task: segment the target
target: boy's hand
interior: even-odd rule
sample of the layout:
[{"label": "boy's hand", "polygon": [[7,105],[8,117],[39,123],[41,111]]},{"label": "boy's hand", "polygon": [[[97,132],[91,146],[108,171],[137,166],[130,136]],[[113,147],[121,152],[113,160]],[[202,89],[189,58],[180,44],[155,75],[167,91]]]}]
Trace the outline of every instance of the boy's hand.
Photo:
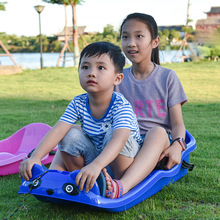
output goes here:
[{"label": "boy's hand", "polygon": [[82,191],[84,187],[85,182],[86,184],[85,192],[88,193],[90,189],[92,189],[93,186],[101,171],[101,168],[93,163],[90,164],[82,168],[80,172],[78,174],[76,178],[76,185],[79,186],[80,191]]},{"label": "boy's hand", "polygon": [[180,164],[181,160],[181,156],[182,148],[178,142],[175,142],[163,152],[160,157],[159,160],[160,162],[164,157],[168,157],[168,162],[166,166],[167,169],[171,169],[174,165],[179,164]]},{"label": "boy's hand", "polygon": [[29,179],[32,178],[32,168],[34,164],[38,164],[41,165],[41,161],[35,160],[31,158],[29,158],[27,159],[22,161],[19,167],[19,172],[26,181],[27,181],[31,180]]}]

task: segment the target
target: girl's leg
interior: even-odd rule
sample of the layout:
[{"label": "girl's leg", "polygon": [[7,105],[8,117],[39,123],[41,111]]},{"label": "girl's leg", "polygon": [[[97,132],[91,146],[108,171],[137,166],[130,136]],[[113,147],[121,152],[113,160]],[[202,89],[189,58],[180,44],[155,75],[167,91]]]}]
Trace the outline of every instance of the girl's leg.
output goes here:
[{"label": "girl's leg", "polygon": [[[170,144],[167,133],[166,133],[165,129],[164,129],[160,127],[156,127],[152,129],[146,134],[145,140],[141,149],[136,157],[135,157],[133,162],[120,179],[121,184],[122,182],[123,188],[123,194],[127,193],[127,192],[139,183],[151,173],[151,172],[155,167],[158,161],[161,154]],[[107,190],[112,190],[112,187],[116,188],[116,183],[111,181],[106,169],[103,169],[103,172],[106,178],[107,186]],[[112,185],[113,182],[113,187]]]}]

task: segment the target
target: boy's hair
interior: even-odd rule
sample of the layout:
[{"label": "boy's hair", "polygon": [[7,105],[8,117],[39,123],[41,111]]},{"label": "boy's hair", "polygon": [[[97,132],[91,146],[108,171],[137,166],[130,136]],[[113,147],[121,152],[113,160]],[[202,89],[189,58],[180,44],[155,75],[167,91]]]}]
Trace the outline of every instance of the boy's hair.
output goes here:
[{"label": "boy's hair", "polygon": [[99,57],[104,54],[107,54],[113,62],[114,64],[116,73],[121,73],[123,72],[123,68],[125,64],[125,57],[122,53],[121,48],[111,43],[102,41],[103,42],[98,42],[92,43],[85,47],[82,51],[80,55],[79,67],[81,63],[81,60],[84,56],[89,57]]},{"label": "boy's hair", "polygon": [[[152,16],[147,14],[139,13],[132,13],[134,14],[129,14],[124,20],[121,25],[120,30],[120,35],[121,37],[123,25],[129,20],[134,19],[138,20],[146,24],[151,35],[151,38],[154,39],[158,36],[158,27],[156,22]],[[151,61],[157,63],[155,64],[160,64],[159,56],[159,52],[158,47],[157,47],[152,50],[151,59]]]}]

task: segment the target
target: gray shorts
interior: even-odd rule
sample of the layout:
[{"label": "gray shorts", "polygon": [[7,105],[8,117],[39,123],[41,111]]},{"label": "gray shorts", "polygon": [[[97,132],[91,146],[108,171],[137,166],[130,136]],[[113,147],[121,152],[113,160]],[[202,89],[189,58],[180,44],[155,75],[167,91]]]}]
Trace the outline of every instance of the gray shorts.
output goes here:
[{"label": "gray shorts", "polygon": [[[92,162],[101,152],[110,140],[111,140],[113,131],[109,129],[106,134],[103,141],[103,145],[101,147],[97,148],[87,135],[85,134],[81,131],[75,128],[71,128],[69,131],[61,141],[58,145],[60,151],[63,151],[73,156],[80,157],[81,155],[84,159],[86,165]],[[139,151],[141,147],[133,138],[131,135],[130,135],[124,147],[120,153],[120,154],[128,157],[133,158],[136,156]]]}]

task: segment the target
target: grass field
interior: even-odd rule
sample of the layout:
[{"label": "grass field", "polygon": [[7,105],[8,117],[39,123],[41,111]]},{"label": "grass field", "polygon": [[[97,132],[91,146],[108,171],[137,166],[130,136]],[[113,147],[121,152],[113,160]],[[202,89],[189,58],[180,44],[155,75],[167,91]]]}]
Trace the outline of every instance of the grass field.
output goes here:
[{"label": "grass field", "polygon": [[[195,164],[194,170],[175,183],[168,186],[158,193],[146,200],[125,212],[117,213],[111,213],[100,210],[96,210],[87,206],[74,204],[62,206],[44,203],[38,201],[33,196],[29,196],[26,201],[12,219],[38,219],[42,220],[47,219],[53,220],[69,219],[143,219],[220,219],[220,209],[219,205],[220,197],[220,186],[219,182],[220,164],[220,63],[208,62],[196,63],[168,64],[162,66],[174,69],[178,75],[182,83],[189,100],[183,107],[183,115],[186,128],[195,138],[197,142],[197,149],[191,153],[190,162]],[[78,82],[77,69],[69,68],[49,68],[42,70],[26,70],[21,74],[0,76],[0,141],[8,137],[25,125],[36,122],[41,122],[53,126],[65,110],[69,102],[74,96],[83,92]],[[25,197],[25,195],[18,195],[17,192],[21,182],[17,173],[13,175],[0,177],[0,219],[6,218],[15,210]]]}]

